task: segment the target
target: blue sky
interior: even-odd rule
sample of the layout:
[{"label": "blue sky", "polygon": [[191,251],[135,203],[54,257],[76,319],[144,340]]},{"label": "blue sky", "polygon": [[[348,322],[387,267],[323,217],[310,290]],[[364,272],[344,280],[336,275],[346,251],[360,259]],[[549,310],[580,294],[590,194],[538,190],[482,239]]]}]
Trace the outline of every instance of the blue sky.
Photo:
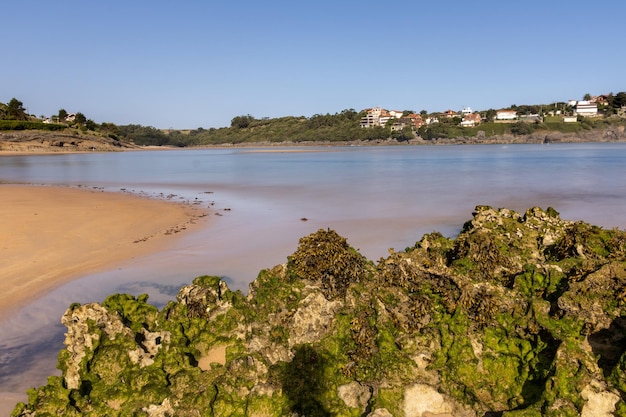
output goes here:
[{"label": "blue sky", "polygon": [[0,103],[17,97],[32,114],[50,116],[62,108],[70,112],[81,112],[97,123],[136,124],[161,128],[228,127],[233,116],[250,114],[256,117],[306,116],[379,106],[390,109],[434,112],[470,106],[474,110],[579,99],[584,95],[626,91],[626,1],[608,0],[598,3],[570,1],[405,1],[237,1],[76,1],[53,2],[36,0],[7,2],[2,7],[3,56],[0,68]]}]

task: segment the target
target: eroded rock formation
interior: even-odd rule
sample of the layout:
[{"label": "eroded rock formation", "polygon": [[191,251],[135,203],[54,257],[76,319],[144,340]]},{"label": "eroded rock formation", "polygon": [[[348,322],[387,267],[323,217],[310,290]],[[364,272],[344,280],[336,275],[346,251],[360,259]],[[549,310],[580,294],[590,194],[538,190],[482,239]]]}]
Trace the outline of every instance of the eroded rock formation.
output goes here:
[{"label": "eroded rock formation", "polygon": [[112,295],[101,304],[72,305],[62,319],[67,328],[66,347],[58,357],[63,376],[50,378],[48,385],[29,391],[29,404],[18,404],[13,415],[116,416],[398,416],[410,417],[457,416],[626,416],[626,318],[626,233],[561,219],[554,209],[531,208],[524,214],[480,205],[455,240],[436,233],[426,235],[414,245],[377,262],[368,261],[332,230],[322,230],[301,239],[299,246],[284,265],[261,271],[247,295],[231,291],[218,277],[198,277],[161,311],[147,303],[147,296]]}]

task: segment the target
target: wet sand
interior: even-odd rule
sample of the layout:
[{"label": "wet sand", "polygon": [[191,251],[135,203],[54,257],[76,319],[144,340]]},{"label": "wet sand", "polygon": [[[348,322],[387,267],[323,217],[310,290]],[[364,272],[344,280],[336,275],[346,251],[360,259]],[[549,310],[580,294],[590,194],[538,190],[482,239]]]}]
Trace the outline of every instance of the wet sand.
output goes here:
[{"label": "wet sand", "polygon": [[58,286],[71,280],[88,274],[113,268],[118,264],[139,256],[165,249],[180,232],[197,227],[206,213],[201,209],[187,205],[119,193],[112,193],[91,189],[1,184],[0,189],[0,282],[3,290],[0,294],[0,319],[20,307]]}]

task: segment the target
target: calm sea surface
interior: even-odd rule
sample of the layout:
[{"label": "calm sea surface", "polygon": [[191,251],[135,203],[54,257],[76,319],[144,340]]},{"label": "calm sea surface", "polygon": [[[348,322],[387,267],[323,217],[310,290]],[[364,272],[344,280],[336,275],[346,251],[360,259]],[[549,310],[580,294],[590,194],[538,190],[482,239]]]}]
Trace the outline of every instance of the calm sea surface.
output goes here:
[{"label": "calm sea surface", "polygon": [[260,270],[281,263],[297,248],[298,239],[321,228],[332,228],[347,238],[349,243],[373,261],[386,256],[389,248],[401,250],[419,240],[424,233],[438,231],[453,238],[478,204],[510,208],[522,212],[533,206],[554,207],[564,219],[581,220],[608,228],[626,228],[626,144],[554,144],[548,145],[496,145],[392,147],[302,148],[285,150],[229,149],[152,151],[118,153],[0,157],[0,182],[66,185],[129,192],[197,204],[213,211],[204,229],[181,237],[169,251],[131,261],[111,271],[83,277],[54,291],[0,323],[0,411],[12,408],[6,404],[25,399],[23,394],[28,387],[45,384],[47,375],[56,374],[56,352],[61,348],[64,328],[58,322],[69,303],[101,301],[112,292],[147,293],[158,307],[174,297],[179,286],[202,274],[222,275],[231,288],[244,291]]}]

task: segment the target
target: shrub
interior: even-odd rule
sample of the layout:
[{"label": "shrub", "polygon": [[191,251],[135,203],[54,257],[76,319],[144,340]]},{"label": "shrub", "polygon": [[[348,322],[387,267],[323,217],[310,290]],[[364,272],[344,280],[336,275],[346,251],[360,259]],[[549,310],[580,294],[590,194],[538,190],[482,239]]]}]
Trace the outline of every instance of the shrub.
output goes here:
[{"label": "shrub", "polygon": [[511,125],[511,133],[515,135],[526,135],[531,134],[534,130],[534,126],[528,123],[522,122],[518,122]]},{"label": "shrub", "polygon": [[60,124],[45,123],[36,121],[7,120],[0,120],[0,130],[37,130],[56,131],[64,129],[67,126]]}]

